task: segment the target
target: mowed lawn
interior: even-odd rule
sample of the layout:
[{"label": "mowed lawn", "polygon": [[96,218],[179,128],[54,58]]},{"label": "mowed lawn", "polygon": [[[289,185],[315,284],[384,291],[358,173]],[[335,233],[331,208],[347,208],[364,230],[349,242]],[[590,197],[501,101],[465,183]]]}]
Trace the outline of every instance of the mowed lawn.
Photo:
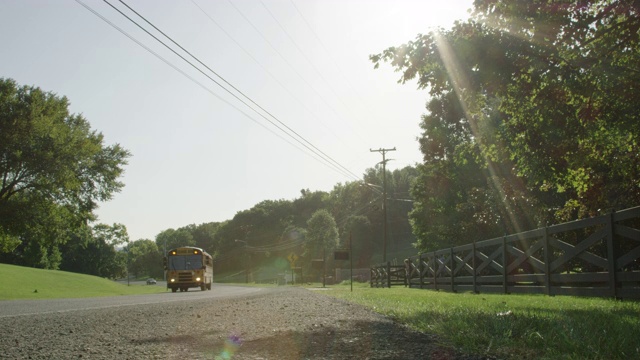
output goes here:
[{"label": "mowed lawn", "polygon": [[351,293],[348,285],[339,285],[323,293],[367,306],[380,313],[387,315],[420,331],[437,335],[448,346],[469,354],[484,355],[505,359],[640,359],[640,301],[562,296],[549,297],[542,295],[507,295],[440,292],[400,287],[388,288],[371,288],[366,285],[358,285]]},{"label": "mowed lawn", "polygon": [[135,285],[128,286],[106,279],[94,276],[55,270],[47,270],[4,264],[0,264],[0,300],[23,299],[77,298],[157,293],[166,291],[165,286],[157,286]]}]

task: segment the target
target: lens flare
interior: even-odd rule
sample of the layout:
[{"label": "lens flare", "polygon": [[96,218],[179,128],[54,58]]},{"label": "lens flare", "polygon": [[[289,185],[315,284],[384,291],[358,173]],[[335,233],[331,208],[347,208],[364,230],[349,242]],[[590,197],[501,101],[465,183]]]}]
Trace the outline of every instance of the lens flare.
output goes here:
[{"label": "lens flare", "polygon": [[241,345],[242,341],[240,337],[232,334],[225,341],[223,349],[221,353],[215,357],[215,360],[230,360]]}]

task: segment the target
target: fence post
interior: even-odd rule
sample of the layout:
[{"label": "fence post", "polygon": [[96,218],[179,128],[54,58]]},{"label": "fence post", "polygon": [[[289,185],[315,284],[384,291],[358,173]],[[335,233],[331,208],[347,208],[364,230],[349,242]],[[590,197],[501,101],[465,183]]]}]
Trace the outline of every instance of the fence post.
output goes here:
[{"label": "fence post", "polygon": [[551,251],[549,242],[548,229],[548,223],[544,229],[544,251],[545,273],[545,292],[547,296],[551,295],[551,273],[550,261]]},{"label": "fence post", "polygon": [[502,245],[503,259],[503,290],[504,294],[508,294],[507,281],[507,275],[508,277],[507,268],[507,259],[506,238],[506,233],[503,237]]},{"label": "fence post", "polygon": [[451,247],[450,250],[450,263],[451,283],[451,292],[455,292],[454,275],[455,266],[454,255],[453,247]]},{"label": "fence post", "polygon": [[423,287],[423,281],[424,277],[423,270],[424,272],[423,260],[423,256],[422,252],[419,256],[419,268],[418,266],[419,273],[420,289],[424,288]]},{"label": "fence post", "polygon": [[374,287],[373,285],[375,277],[375,272],[373,267],[371,267],[370,270],[370,287]]},{"label": "fence post", "polygon": [[614,210],[607,217],[607,241],[608,263],[609,280],[610,294],[612,297],[617,298],[617,277],[616,272],[617,268],[616,263],[616,254],[614,240],[614,233],[613,222]]},{"label": "fence post", "polygon": [[477,277],[476,262],[476,242],[474,239],[473,243],[472,252],[472,257],[473,285],[473,291],[474,293],[478,293],[477,286],[477,282],[476,275]]},{"label": "fence post", "polygon": [[434,268],[434,289],[437,290],[438,290],[437,276],[438,274],[440,265],[436,255],[436,254],[435,250],[433,254]]},{"label": "fence post", "polygon": [[391,263],[389,260],[386,265],[387,273],[387,287],[390,288],[391,288],[391,271],[390,269]]}]

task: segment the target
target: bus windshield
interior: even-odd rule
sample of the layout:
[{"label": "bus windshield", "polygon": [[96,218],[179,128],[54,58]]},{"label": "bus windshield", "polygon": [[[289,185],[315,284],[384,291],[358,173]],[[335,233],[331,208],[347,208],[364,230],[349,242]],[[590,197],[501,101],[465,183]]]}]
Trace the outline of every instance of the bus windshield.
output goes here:
[{"label": "bus windshield", "polygon": [[199,269],[203,267],[202,260],[202,255],[177,255],[175,256],[170,256],[168,260],[169,260],[168,265],[169,270],[190,270]]}]

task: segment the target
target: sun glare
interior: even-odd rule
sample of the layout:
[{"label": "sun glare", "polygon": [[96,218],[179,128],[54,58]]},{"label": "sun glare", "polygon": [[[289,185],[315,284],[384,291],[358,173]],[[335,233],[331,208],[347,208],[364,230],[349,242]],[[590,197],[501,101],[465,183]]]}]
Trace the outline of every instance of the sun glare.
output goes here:
[{"label": "sun glare", "polygon": [[[440,32],[434,32],[433,35],[442,61],[449,76],[453,88],[464,113],[466,119],[469,124],[473,137],[480,147],[482,147],[482,137],[478,129],[477,121],[481,113],[475,109],[470,109],[470,105],[469,97],[471,96],[469,82],[454,52],[445,37]],[[523,231],[507,198],[504,190],[498,180],[497,174],[491,161],[481,152],[490,174],[489,182],[500,195],[508,214],[511,224],[518,234]]]}]

